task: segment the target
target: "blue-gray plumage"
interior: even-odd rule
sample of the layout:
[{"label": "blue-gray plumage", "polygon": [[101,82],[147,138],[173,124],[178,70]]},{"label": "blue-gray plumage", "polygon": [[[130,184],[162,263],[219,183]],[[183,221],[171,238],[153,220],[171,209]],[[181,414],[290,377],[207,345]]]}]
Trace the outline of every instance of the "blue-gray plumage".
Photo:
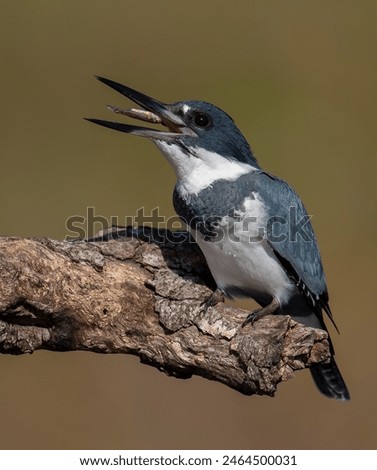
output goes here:
[{"label": "blue-gray plumage", "polygon": [[[237,220],[237,213],[241,213],[244,200],[251,197],[253,193],[257,193],[265,203],[267,213],[272,214],[270,228],[271,233],[267,233],[268,242],[271,246],[280,256],[289,261],[297,279],[301,281],[316,296],[326,293],[326,284],[316,239],[309,217],[300,199],[290,186],[285,182],[261,170],[257,170],[241,176],[235,181],[230,181],[226,186],[226,198],[222,197],[224,193],[223,181],[216,182],[199,193],[188,198],[181,197],[177,188],[173,194],[173,203],[178,214],[193,228],[196,223],[203,235],[210,237],[211,233],[206,228],[205,221],[214,221],[229,216]],[[303,221],[304,225],[299,227],[300,231],[296,234],[292,234],[295,228],[291,226],[298,221]],[[213,237],[214,227],[209,227]],[[296,235],[296,240],[291,240],[292,235]],[[273,225],[277,225],[277,229],[273,232]],[[282,199],[285,203],[281,204]]]},{"label": "blue-gray plumage", "polygon": [[[248,143],[231,118],[225,112],[213,105],[199,101],[189,101],[165,104],[118,83],[97,77],[103,82],[138,104],[145,110],[123,110],[112,108],[117,112],[149,122],[159,123],[167,127],[167,132],[147,128],[93,119],[89,121],[120,131],[150,138],[162,152],[176,172],[177,180],[173,196],[174,206],[178,214],[186,223],[206,258],[208,265],[220,291],[230,297],[246,296],[254,299],[262,306],[247,317],[244,323],[252,323],[267,314],[284,313],[309,326],[327,330],[323,317],[324,310],[333,322],[328,300],[328,293],[317,241],[308,215],[300,198],[287,183],[261,169]],[[312,376],[320,391],[330,397],[343,400],[349,400],[349,392],[335,362],[333,348],[330,341],[332,355],[329,364],[318,364],[311,367]]]}]

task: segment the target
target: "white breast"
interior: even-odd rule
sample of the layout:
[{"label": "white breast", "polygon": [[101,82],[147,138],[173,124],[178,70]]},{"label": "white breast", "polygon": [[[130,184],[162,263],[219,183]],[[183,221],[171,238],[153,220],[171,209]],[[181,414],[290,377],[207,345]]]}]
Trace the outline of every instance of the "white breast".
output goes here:
[{"label": "white breast", "polygon": [[238,214],[241,220],[237,221],[228,217],[223,218],[218,228],[219,235],[218,240],[210,241],[205,241],[202,234],[197,231],[191,231],[206,258],[210,270],[219,288],[225,290],[230,287],[236,288],[240,290],[262,294],[277,298],[282,305],[287,303],[295,287],[286,274],[279,261],[274,254],[265,237],[266,218],[262,202],[258,198],[258,194],[253,194],[251,198],[246,198],[244,204],[245,212]]}]

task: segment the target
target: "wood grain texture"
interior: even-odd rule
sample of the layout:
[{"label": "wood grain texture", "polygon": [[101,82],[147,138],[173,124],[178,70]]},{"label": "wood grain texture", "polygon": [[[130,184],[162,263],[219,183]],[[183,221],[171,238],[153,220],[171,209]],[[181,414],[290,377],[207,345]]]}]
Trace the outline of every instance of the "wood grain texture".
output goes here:
[{"label": "wood grain texture", "polygon": [[176,236],[163,229],[113,229],[91,242],[70,242],[47,239],[0,238],[0,352],[6,354],[25,354],[40,349],[59,351],[85,350],[100,353],[121,353],[137,355],[141,361],[179,378],[189,378],[194,374],[221,382],[245,394],[258,394],[273,395],[279,383],[293,377],[294,371],[327,360],[329,356],[327,335],[324,331],[305,327],[286,316],[268,316],[251,325],[240,328],[248,312],[219,303],[205,311],[202,304],[212,292],[213,282],[200,251],[196,245],[189,241],[187,233]]}]

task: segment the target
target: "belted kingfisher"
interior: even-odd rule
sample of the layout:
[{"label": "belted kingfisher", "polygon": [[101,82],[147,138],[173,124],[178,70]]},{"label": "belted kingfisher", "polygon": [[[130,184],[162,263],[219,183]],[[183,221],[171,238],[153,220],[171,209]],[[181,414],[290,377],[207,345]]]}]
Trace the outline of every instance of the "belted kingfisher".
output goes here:
[{"label": "belted kingfisher", "polygon": [[[210,103],[199,101],[185,101],[165,104],[128,87],[102,77],[95,78],[114,89],[144,109],[122,109],[108,106],[115,112],[148,122],[162,124],[167,130],[160,130],[95,119],[87,119],[97,124],[126,133],[151,139],[164,155],[175,171],[177,179],[173,195],[174,207],[179,216],[187,225],[205,257],[218,289],[209,300],[207,306],[215,303],[219,292],[230,297],[251,297],[262,307],[248,315],[244,323],[252,323],[267,314],[288,314],[305,325],[327,331],[323,316],[324,311],[333,323],[325,277],[316,238],[308,215],[300,198],[286,182],[263,170],[258,163],[248,143],[229,115]],[[334,359],[334,349],[330,340],[331,359],[328,363],[312,365],[309,369],[319,390],[328,397],[343,400],[351,399],[348,390]]]}]

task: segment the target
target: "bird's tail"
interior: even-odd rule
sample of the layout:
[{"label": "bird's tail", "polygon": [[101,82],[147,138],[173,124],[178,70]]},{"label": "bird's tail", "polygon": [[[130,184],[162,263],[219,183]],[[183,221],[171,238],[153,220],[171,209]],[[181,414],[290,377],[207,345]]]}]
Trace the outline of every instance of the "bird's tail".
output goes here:
[{"label": "bird's tail", "polygon": [[327,396],[327,397],[345,401],[350,399],[350,395],[344,380],[338,368],[333,356],[332,356],[329,363],[319,364],[315,364],[310,367],[310,371],[313,379],[320,392]]},{"label": "bird's tail", "polygon": [[[316,385],[320,392],[328,397],[346,401],[350,399],[350,395],[344,380],[339,370],[334,358],[334,348],[329,334],[328,338],[331,357],[329,363],[315,364],[311,365],[309,369]],[[324,330],[328,333],[326,326],[322,317],[321,312],[313,312],[305,298],[300,294],[291,299],[288,312],[297,321],[307,326]]]}]

